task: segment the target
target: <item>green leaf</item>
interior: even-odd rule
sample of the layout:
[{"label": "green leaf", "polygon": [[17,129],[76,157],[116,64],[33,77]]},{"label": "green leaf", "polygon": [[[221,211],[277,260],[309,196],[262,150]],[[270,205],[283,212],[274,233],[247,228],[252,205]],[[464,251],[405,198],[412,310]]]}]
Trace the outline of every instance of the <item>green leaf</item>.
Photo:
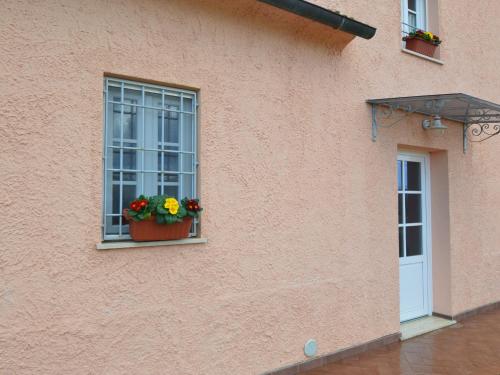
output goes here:
[{"label": "green leaf", "polygon": [[181,206],[180,208],[179,206],[179,209],[177,213],[177,216],[181,218],[186,216],[188,211],[187,212],[186,208]]},{"label": "green leaf", "polygon": [[158,205],[157,210],[158,213],[163,215],[167,215],[169,212],[164,208],[160,205]]},{"label": "green leaf", "polygon": [[159,224],[164,224],[165,222],[165,217],[162,215],[157,215],[156,218],[156,222]]},{"label": "green leaf", "polygon": [[168,215],[164,218],[166,219],[166,223],[168,224],[172,224],[178,222],[178,218],[176,216],[170,215]]}]

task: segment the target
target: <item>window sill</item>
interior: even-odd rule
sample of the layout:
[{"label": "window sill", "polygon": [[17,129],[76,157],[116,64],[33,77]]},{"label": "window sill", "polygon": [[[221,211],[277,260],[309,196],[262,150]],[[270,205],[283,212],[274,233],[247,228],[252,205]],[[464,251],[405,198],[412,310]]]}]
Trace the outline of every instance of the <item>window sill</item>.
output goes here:
[{"label": "window sill", "polygon": [[441,60],[433,58],[407,49],[406,48],[402,48],[401,51],[404,53],[406,53],[423,59],[440,65],[444,65],[444,62]]},{"label": "window sill", "polygon": [[201,244],[209,242],[207,238],[185,238],[187,239],[164,241],[136,242],[132,241],[113,241],[97,243],[96,246],[97,250],[123,249],[130,248],[156,247],[169,246],[182,245]]}]

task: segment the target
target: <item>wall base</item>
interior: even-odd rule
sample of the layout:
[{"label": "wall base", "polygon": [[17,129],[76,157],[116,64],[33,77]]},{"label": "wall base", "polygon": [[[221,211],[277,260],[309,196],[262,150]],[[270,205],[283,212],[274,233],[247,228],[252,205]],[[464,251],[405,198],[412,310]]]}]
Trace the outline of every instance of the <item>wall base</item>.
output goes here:
[{"label": "wall base", "polygon": [[440,317],[446,319],[458,321],[461,321],[465,319],[476,315],[485,312],[495,310],[499,308],[500,308],[500,301],[498,301],[493,303],[485,305],[459,313],[455,315],[451,316],[434,312],[433,313],[434,316]]},{"label": "wall base", "polygon": [[262,375],[294,375],[300,372],[316,368],[341,359],[355,355],[399,341],[400,339],[400,331],[359,345],[354,346],[331,353],[320,356],[313,359],[291,365],[263,373]]}]

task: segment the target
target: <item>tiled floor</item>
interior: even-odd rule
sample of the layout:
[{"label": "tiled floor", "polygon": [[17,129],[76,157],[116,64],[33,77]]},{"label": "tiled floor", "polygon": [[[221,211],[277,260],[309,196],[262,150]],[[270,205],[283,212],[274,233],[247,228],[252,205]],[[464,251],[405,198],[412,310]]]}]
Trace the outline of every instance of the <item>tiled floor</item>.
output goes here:
[{"label": "tiled floor", "polygon": [[500,309],[495,311],[487,312],[467,319],[449,327],[407,340],[367,352],[360,355],[341,360],[316,369],[301,373],[301,375],[360,375],[394,374],[479,375],[500,375]]}]

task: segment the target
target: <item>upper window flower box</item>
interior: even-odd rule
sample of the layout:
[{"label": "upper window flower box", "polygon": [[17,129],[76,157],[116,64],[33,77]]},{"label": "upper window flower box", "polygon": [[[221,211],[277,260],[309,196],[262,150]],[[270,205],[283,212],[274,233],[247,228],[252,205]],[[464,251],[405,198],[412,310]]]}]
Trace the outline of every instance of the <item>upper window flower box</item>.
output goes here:
[{"label": "upper window flower box", "polygon": [[441,43],[441,41],[437,35],[435,35],[427,31],[417,30],[402,38],[406,43],[406,49],[425,55],[429,57],[434,57],[437,48]]}]

